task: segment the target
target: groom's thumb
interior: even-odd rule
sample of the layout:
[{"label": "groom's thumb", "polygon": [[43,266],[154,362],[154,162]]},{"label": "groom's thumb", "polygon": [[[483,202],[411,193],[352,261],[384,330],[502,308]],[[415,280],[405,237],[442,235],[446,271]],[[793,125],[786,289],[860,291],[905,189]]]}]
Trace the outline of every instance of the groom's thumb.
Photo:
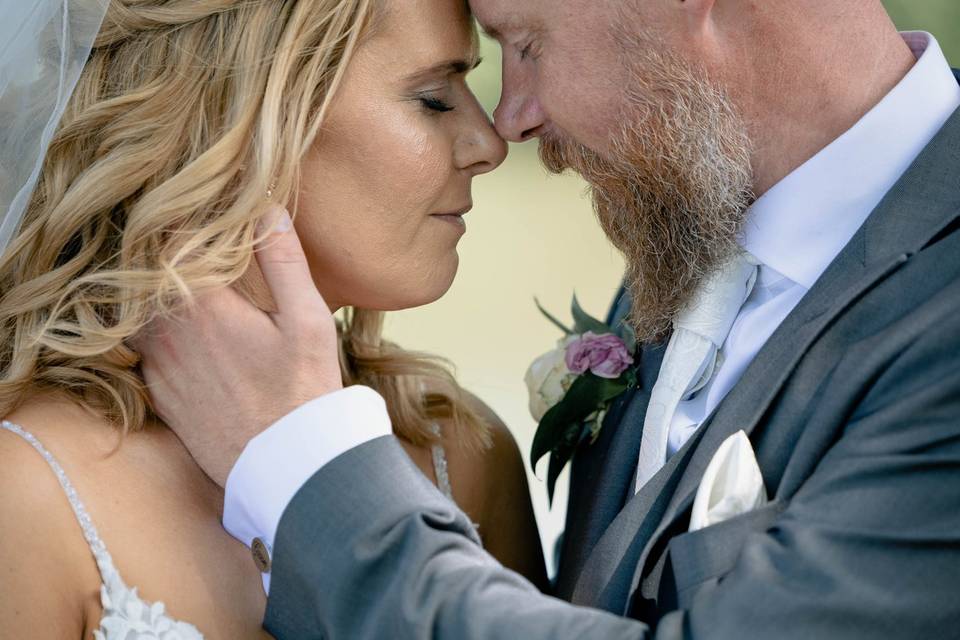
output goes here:
[{"label": "groom's thumb", "polygon": [[263,238],[256,248],[256,255],[259,265],[277,308],[274,318],[278,324],[299,319],[310,319],[317,320],[331,314],[328,307],[314,284],[305,254],[289,213],[284,207],[276,206],[266,213],[260,225],[260,234]]}]

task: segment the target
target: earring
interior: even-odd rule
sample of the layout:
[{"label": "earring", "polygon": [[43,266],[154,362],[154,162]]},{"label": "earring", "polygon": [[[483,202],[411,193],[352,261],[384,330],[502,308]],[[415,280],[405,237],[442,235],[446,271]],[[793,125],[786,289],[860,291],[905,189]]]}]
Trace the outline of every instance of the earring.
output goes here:
[{"label": "earring", "polygon": [[271,200],[272,198],[277,185],[275,184],[277,183],[271,183],[268,188],[266,192],[266,199]]}]

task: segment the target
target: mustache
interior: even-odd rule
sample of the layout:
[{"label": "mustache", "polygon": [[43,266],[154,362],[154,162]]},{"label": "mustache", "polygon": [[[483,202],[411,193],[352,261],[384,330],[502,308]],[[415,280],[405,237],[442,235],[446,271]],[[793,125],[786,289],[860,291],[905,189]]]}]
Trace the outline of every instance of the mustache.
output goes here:
[{"label": "mustache", "polygon": [[572,170],[582,175],[588,167],[595,165],[599,155],[582,145],[576,142],[570,137],[565,134],[549,132],[540,137],[538,152],[541,163],[548,172],[558,175],[568,170]]},{"label": "mustache", "polygon": [[636,110],[625,114],[621,126],[609,139],[609,149],[601,153],[584,145],[562,130],[548,132],[541,138],[538,151],[542,166],[555,175],[572,169],[587,182],[597,219],[611,243],[624,255],[626,266],[625,282],[634,302],[629,320],[641,341],[656,342],[668,336],[673,319],[684,309],[705,277],[738,248],[737,239],[752,197],[750,187],[749,141],[734,115],[720,112],[711,97],[689,105],[685,101],[672,106],[672,113],[680,114],[679,123],[648,118],[651,112],[640,104]]}]

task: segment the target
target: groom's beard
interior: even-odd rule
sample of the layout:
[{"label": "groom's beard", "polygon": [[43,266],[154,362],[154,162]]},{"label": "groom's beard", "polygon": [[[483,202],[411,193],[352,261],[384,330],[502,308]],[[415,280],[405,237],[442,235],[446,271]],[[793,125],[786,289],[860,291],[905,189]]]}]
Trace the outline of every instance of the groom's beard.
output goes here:
[{"label": "groom's beard", "polygon": [[744,125],[724,92],[702,78],[703,73],[647,42],[625,43],[632,65],[620,130],[613,139],[608,153],[597,153],[563,136],[545,135],[540,144],[540,157],[547,169],[558,174],[569,167],[587,180],[599,221],[614,245],[623,252],[627,263],[626,284],[634,300],[630,320],[642,342],[665,338],[675,317],[690,300],[700,283],[737,249],[737,241],[747,210],[753,199],[750,146]]}]

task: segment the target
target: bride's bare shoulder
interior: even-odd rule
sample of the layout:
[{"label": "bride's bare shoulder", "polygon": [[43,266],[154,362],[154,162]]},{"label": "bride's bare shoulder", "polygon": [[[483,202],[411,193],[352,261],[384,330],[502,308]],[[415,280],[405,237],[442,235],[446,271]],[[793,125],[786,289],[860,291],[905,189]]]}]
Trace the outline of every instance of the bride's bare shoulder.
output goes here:
[{"label": "bride's bare shoulder", "polygon": [[[112,428],[105,419],[69,400],[54,394],[46,394],[33,397],[3,419],[20,428],[44,448],[65,471],[68,478],[76,482],[89,474],[92,468],[116,465],[124,458],[118,431]],[[63,502],[70,507],[55,474],[41,453],[23,437],[3,428],[0,432],[0,454],[5,463],[0,469],[3,476],[15,476],[0,484],[0,490],[9,493],[12,485],[21,493],[40,491],[58,492],[64,497],[56,503],[42,503],[51,507]]]},{"label": "bride's bare shoulder", "polygon": [[[97,569],[66,496],[56,476],[42,456],[23,438],[4,429],[0,431],[0,530],[0,568],[4,573],[4,580],[0,581],[0,619],[4,620],[5,631],[13,637],[60,638],[78,637],[83,633],[85,612],[89,604],[96,603],[98,579]],[[27,406],[5,418],[25,423],[42,414],[54,417],[49,407]],[[37,427],[29,430],[40,440],[56,440],[62,450],[62,445],[47,422],[37,422]]]},{"label": "bride's bare shoulder", "polygon": [[[462,508],[482,525],[489,522],[492,515],[501,512],[504,506],[503,496],[527,494],[526,476],[522,456],[512,432],[492,409],[476,396],[467,393],[467,400],[475,414],[486,423],[489,446],[478,446],[448,423],[442,424],[443,444],[448,460],[449,473],[454,494]],[[525,505],[509,505],[513,508],[523,509]]]},{"label": "bride's bare shoulder", "polygon": [[[66,469],[68,477],[79,472],[77,461],[88,460],[94,451],[108,451],[110,435],[106,428],[97,428],[97,419],[80,408],[53,396],[43,396],[29,400],[13,412],[3,417],[5,423],[11,423],[49,452],[56,461]],[[0,467],[0,499],[5,507],[12,509],[22,507],[29,508],[36,518],[55,513],[68,521],[73,517],[67,497],[55,473],[41,453],[27,438],[8,429],[0,429],[0,458],[5,462]]]}]

